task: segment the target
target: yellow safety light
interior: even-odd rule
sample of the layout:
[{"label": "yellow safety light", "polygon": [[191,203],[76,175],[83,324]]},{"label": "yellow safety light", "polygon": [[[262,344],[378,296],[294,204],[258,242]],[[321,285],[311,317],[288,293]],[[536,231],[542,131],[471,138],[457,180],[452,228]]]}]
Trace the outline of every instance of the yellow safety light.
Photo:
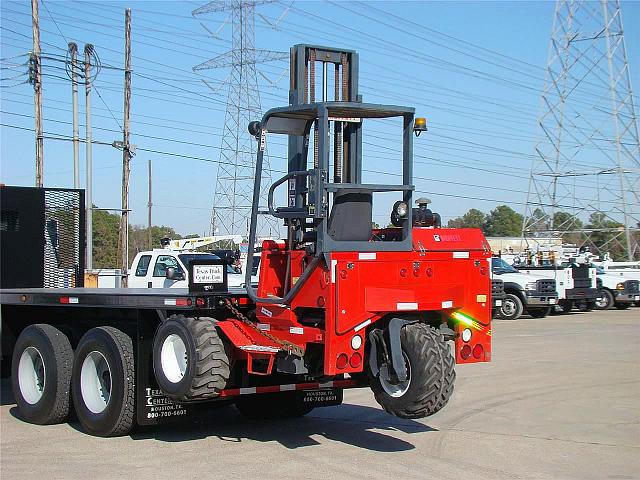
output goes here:
[{"label": "yellow safety light", "polygon": [[426,118],[420,117],[416,117],[414,123],[414,132],[417,138],[423,131],[427,131],[427,129]]}]

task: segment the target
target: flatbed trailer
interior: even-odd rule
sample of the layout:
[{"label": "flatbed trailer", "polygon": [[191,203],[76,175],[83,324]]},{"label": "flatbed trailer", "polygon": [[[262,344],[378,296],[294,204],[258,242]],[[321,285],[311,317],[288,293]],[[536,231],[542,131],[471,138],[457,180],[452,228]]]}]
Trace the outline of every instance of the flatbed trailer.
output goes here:
[{"label": "flatbed trailer", "polygon": [[10,355],[20,333],[31,325],[42,324],[51,325],[67,336],[74,351],[82,338],[89,330],[106,325],[118,329],[132,339],[135,379],[135,424],[140,425],[154,425],[174,419],[193,417],[221,403],[229,403],[241,396],[289,391],[295,391],[304,402],[315,407],[338,405],[342,400],[342,389],[369,386],[367,381],[347,379],[342,375],[320,381],[305,375],[272,374],[267,377],[250,375],[233,380],[213,399],[203,402],[177,402],[170,399],[160,390],[154,375],[152,363],[153,338],[159,324],[173,315],[183,315],[187,317],[219,317],[227,314],[226,301],[230,301],[243,313],[255,308],[244,289],[233,288],[217,293],[191,292],[187,289],[69,288],[51,289],[0,289],[0,303],[2,307],[2,362],[11,363]]}]

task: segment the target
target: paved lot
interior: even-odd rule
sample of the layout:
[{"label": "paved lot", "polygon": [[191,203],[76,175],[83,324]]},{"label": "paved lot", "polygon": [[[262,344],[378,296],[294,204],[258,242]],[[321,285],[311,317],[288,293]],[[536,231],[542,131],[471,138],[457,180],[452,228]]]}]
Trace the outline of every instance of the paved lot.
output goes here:
[{"label": "paved lot", "polygon": [[460,366],[454,399],[439,414],[419,422],[392,418],[379,409],[368,389],[346,392],[344,406],[319,409],[301,420],[256,424],[243,420],[230,406],[197,423],[184,423],[145,430],[128,437],[109,439],[94,438],[80,433],[75,425],[32,426],[18,420],[8,382],[3,381],[1,415],[1,479],[36,478],[40,480],[58,478],[248,478],[265,479],[312,478],[333,479],[372,478],[503,479],[526,478],[565,479],[640,479],[640,308],[624,311],[596,312],[536,320],[498,321],[494,322],[494,360],[491,364]]}]

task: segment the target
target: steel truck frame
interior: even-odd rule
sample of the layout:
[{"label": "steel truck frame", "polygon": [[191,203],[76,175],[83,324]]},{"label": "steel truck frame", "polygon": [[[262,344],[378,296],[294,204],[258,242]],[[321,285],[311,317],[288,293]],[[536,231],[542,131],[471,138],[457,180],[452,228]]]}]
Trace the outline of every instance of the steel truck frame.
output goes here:
[{"label": "steel truck frame", "polygon": [[[479,229],[441,229],[439,216],[427,208],[429,201],[421,198],[413,209],[412,138],[427,129],[423,119],[414,119],[414,108],[363,103],[357,91],[358,55],[352,51],[298,44],[291,49],[290,106],[270,110],[248,128],[258,143],[248,258],[252,258],[261,214],[283,219],[287,239],[262,243],[259,286],[253,289],[247,268],[246,291],[227,288],[223,261],[192,262],[189,266],[189,290],[16,289],[2,291],[3,339],[13,353],[12,376],[18,404],[24,418],[35,423],[63,422],[69,411],[69,390],[80,422],[87,432],[102,436],[125,435],[137,424],[155,423],[212,407],[217,402],[232,401],[245,416],[277,418],[304,415],[316,406],[340,404],[344,388],[369,386],[386,412],[405,418],[421,418],[435,413],[446,405],[454,389],[455,363],[488,362],[491,358],[491,284],[489,266],[490,248]],[[363,184],[362,139],[364,125],[372,119],[400,119],[402,130],[401,184]],[[277,134],[289,136],[288,173],[270,186],[267,207],[259,206],[263,158],[268,136]],[[373,195],[381,193],[397,195],[390,214],[393,227],[372,228]],[[315,101],[316,67],[322,67],[322,101]],[[286,206],[276,206],[276,188],[286,184]],[[328,69],[334,68],[335,97],[328,101]]]}]

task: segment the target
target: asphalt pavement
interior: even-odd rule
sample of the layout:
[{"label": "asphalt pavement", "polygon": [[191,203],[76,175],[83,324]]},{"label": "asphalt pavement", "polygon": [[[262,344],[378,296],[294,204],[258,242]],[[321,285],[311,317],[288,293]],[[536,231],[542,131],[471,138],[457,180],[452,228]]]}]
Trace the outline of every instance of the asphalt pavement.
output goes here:
[{"label": "asphalt pavement", "polygon": [[346,392],[343,406],[316,409],[306,417],[294,420],[257,423],[243,419],[232,406],[217,410],[201,420],[144,429],[126,437],[105,439],[82,434],[75,423],[50,426],[29,425],[19,419],[8,380],[3,380],[0,413],[0,475],[2,479],[114,478],[159,479],[370,479],[534,479],[640,479],[640,307],[624,311],[591,312],[535,319],[525,318],[515,321],[493,321],[493,362],[459,366],[454,396],[448,405],[436,415],[417,421],[398,419],[381,411],[368,388]]}]

